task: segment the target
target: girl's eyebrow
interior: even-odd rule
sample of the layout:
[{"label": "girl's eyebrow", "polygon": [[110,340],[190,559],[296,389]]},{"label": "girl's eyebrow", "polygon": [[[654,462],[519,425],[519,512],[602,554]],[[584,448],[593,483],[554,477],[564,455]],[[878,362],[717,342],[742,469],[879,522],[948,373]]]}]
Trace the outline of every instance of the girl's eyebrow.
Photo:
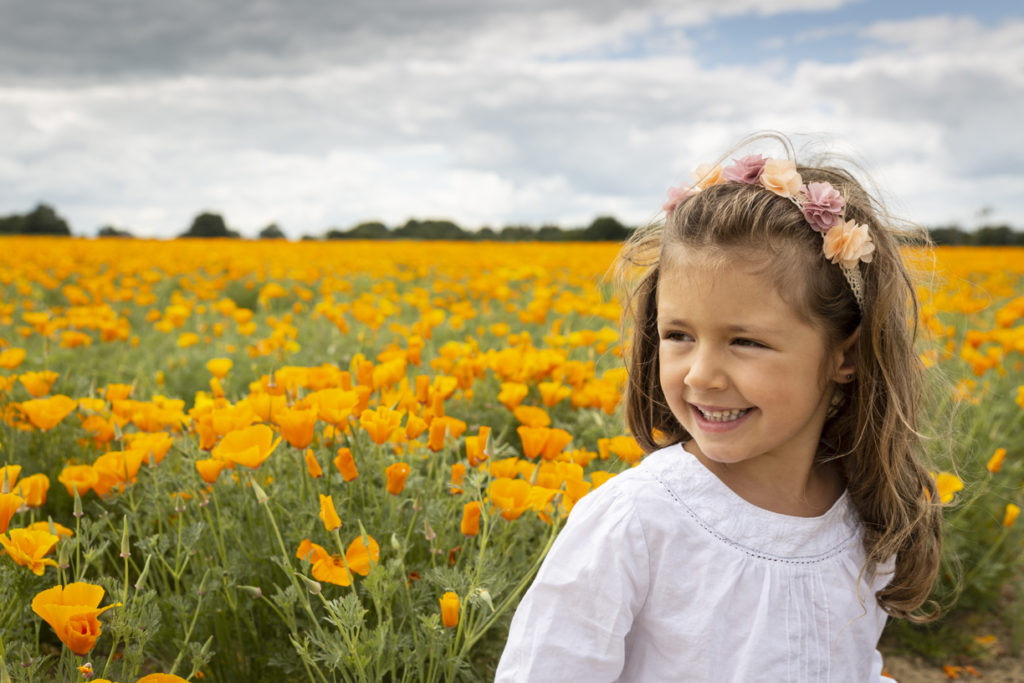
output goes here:
[{"label": "girl's eyebrow", "polygon": [[[783,332],[782,328],[752,324],[725,324],[722,329],[729,334],[775,335]],[[679,318],[663,319],[658,317],[657,324],[664,326],[679,326],[686,327],[691,324],[686,320]]]}]

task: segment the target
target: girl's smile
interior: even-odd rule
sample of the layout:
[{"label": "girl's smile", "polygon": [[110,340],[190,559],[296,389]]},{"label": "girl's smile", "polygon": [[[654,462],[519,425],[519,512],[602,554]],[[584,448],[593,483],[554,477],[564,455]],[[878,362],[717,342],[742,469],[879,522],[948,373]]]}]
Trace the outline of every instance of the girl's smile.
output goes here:
[{"label": "girl's smile", "polygon": [[778,292],[760,257],[744,258],[743,252],[721,252],[713,261],[706,252],[677,251],[664,258],[657,291],[660,383],[670,409],[692,438],[688,448],[726,483],[741,488],[757,488],[759,482],[771,482],[776,494],[785,489],[792,498],[822,498],[812,491],[817,485],[812,469],[835,381],[840,381],[844,358],[842,349],[828,351],[824,332],[803,319]]}]

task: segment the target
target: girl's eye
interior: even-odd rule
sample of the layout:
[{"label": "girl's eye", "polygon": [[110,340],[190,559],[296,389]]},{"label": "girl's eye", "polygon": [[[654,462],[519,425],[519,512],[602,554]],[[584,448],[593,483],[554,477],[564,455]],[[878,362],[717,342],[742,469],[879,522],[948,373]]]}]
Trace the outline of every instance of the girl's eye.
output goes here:
[{"label": "girl's eye", "polygon": [[733,344],[741,346],[745,346],[759,348],[764,348],[764,345],[756,341],[750,339],[742,338],[737,339],[733,340]]},{"label": "girl's eye", "polygon": [[669,341],[688,341],[691,339],[689,335],[685,333],[676,331],[667,331],[662,334],[662,339]]}]

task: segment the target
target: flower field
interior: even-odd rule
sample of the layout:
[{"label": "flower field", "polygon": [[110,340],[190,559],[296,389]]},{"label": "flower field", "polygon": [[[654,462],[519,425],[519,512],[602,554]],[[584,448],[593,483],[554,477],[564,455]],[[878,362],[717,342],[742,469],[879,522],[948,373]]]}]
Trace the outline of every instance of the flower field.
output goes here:
[{"label": "flower field", "polygon": [[[642,457],[624,429],[619,405],[625,381],[618,328],[619,310],[606,276],[618,248],[613,244],[81,240],[3,237],[0,241],[0,544],[0,681],[147,680],[475,681],[490,679],[514,608],[575,501]],[[933,380],[929,448],[947,512],[947,561],[935,597],[951,608],[946,618],[925,627],[897,625],[887,642],[946,662],[968,655],[973,663],[1020,650],[1024,636],[1024,522],[1016,522],[1024,494],[1024,250],[961,248],[907,256],[929,279],[923,289],[921,356]]]}]

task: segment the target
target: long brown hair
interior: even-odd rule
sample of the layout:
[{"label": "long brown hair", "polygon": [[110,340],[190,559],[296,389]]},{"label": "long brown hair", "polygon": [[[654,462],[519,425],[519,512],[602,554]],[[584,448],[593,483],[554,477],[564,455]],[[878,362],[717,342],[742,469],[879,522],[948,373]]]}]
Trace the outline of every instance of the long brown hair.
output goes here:
[{"label": "long brown hair", "polygon": [[[901,256],[900,244],[927,239],[898,225],[847,170],[827,163],[796,166],[805,183],[828,181],[845,198],[845,219],[867,224],[876,249],[871,262],[859,264],[863,280],[863,311],[840,269],[823,257],[821,236],[812,230],[795,204],[756,185],[728,182],[711,186],[681,202],[663,221],[638,230],[623,247],[616,268],[624,306],[624,339],[628,339],[625,414],[628,428],[646,452],[691,438],[672,413],[660,387],[656,295],[661,262],[667,248],[733,250],[766,255],[767,274],[797,313],[824,332],[831,349],[860,329],[855,345],[855,381],[834,387],[841,397],[837,412],[825,424],[817,458],[840,460],[850,498],[862,519],[868,571],[895,557],[895,575],[876,596],[879,605],[893,616],[922,621],[937,617],[938,606],[923,607],[937,574],[940,561],[941,509],[934,481],[921,460],[920,410],[922,389],[922,366],[914,345],[917,332],[917,302],[913,282]],[[788,140],[777,137],[792,158]]]}]

